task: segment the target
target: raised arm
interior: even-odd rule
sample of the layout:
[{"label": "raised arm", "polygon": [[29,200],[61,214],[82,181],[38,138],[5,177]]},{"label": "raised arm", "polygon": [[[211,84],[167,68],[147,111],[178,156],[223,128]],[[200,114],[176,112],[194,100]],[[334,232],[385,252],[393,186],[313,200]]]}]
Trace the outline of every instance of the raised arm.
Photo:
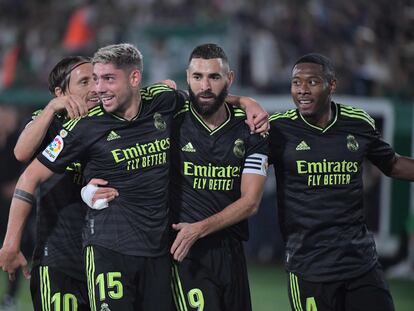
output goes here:
[{"label": "raised arm", "polygon": [[243,96],[228,95],[226,98],[227,102],[234,106],[239,107],[245,110],[247,118],[246,123],[249,127],[252,134],[255,133],[264,133],[269,131],[270,126],[268,120],[269,115],[260,105],[257,101],[252,98]]},{"label": "raised arm", "polygon": [[263,193],[266,176],[256,174],[247,173],[242,174],[241,187],[241,197],[236,201],[229,205],[220,212],[213,215],[201,221],[193,223],[183,223],[173,224],[173,229],[179,231],[170,251],[176,261],[181,261],[184,259],[192,245],[199,239],[204,237],[214,232],[218,231],[235,224],[255,214],[258,210]]},{"label": "raised arm", "polygon": [[20,135],[15,147],[14,152],[16,159],[21,162],[27,163],[32,159],[42,142],[52,122],[56,113],[66,112],[69,118],[76,118],[87,114],[87,107],[85,101],[79,97],[74,95],[63,96],[63,95],[52,99],[48,104],[34,120],[29,123]]},{"label": "raised arm", "polygon": [[14,281],[15,275],[15,270],[21,267],[24,275],[27,279],[30,276],[28,268],[27,262],[20,250],[21,240],[25,225],[34,201],[34,193],[38,185],[52,176],[54,173],[36,159],[26,168],[26,169],[20,177],[17,183],[11,204],[6,235],[1,249],[0,250],[0,267],[9,274],[9,279]]}]

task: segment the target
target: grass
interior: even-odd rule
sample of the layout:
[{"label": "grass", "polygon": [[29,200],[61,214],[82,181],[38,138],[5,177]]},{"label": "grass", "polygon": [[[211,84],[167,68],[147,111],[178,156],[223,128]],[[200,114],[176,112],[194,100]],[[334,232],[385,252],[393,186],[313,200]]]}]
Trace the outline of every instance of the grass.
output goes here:
[{"label": "grass", "polygon": [[[253,309],[255,311],[290,311],[287,293],[287,282],[285,272],[280,264],[259,265],[255,264],[249,264],[249,273],[251,289]],[[394,301],[396,311],[412,311],[414,304],[414,281],[400,280],[389,280],[389,284]],[[29,281],[22,280],[19,292],[18,307],[17,311],[32,311],[29,286]],[[6,274],[0,271],[0,295],[5,291]]]},{"label": "grass", "polygon": [[[17,311],[32,311],[33,309],[31,301],[30,288],[30,281],[26,280],[25,280],[22,275],[21,279],[18,294],[17,307]],[[7,274],[2,271],[0,271],[0,297],[2,298],[5,290],[6,288],[7,278]]]}]

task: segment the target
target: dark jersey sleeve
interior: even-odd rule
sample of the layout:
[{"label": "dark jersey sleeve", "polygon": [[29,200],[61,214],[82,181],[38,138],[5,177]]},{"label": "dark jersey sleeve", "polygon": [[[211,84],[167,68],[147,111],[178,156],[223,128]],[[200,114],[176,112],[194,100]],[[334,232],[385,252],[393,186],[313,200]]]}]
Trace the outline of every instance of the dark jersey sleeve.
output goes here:
[{"label": "dark jersey sleeve", "polygon": [[153,84],[145,87],[140,90],[141,96],[144,100],[151,98],[151,99],[155,99],[153,106],[163,110],[169,110],[175,113],[179,112],[183,107],[185,103],[186,96],[185,92],[175,90],[163,84]]},{"label": "dark jersey sleeve", "polygon": [[251,134],[249,138],[249,146],[246,155],[249,156],[256,153],[261,154],[268,156],[269,155],[268,134],[264,135],[260,134]]},{"label": "dark jersey sleeve", "polygon": [[391,171],[393,160],[395,157],[395,152],[393,148],[386,142],[382,138],[377,129],[371,131],[370,135],[371,139],[367,152],[367,158],[383,172],[387,174]]},{"label": "dark jersey sleeve", "polygon": [[279,150],[284,140],[280,134],[280,133],[276,126],[275,122],[278,122],[274,120],[270,120],[270,126],[269,139],[268,137],[269,143],[269,165],[276,164],[277,154],[277,150]]},{"label": "dark jersey sleeve", "polygon": [[[37,150],[34,153],[31,160],[32,160],[41,152],[47,147],[52,140],[58,133],[59,129],[63,128],[62,127],[64,117],[55,116],[52,121],[48,129],[47,130],[45,135]],[[43,109],[40,109],[33,112],[31,117],[25,123],[24,129],[26,128],[42,113]]]},{"label": "dark jersey sleeve", "polygon": [[[39,152],[40,152],[46,147],[48,142],[51,140],[49,136],[48,138],[48,131],[45,136],[40,145],[33,155],[32,154],[31,160],[33,160]],[[44,109],[39,109],[31,113],[33,114],[31,116],[31,117],[26,120],[22,131],[28,127],[37,117],[43,110]]]},{"label": "dark jersey sleeve", "polygon": [[177,102],[176,107],[176,112],[177,112],[184,108],[185,104],[188,103],[189,103],[189,98],[188,93],[182,90],[178,90],[176,93]]},{"label": "dark jersey sleeve", "polygon": [[[257,174],[265,176],[267,175],[268,161],[269,148],[268,145],[268,135],[264,136],[259,134],[253,134],[255,135],[250,135],[248,139],[249,143],[246,152],[246,156],[243,171],[243,173],[250,173]],[[236,146],[233,148],[237,148],[237,144]]]},{"label": "dark jersey sleeve", "polygon": [[[49,144],[38,154],[37,158],[40,162],[51,170],[56,173],[63,173],[67,166],[79,159],[86,150],[89,143],[87,138],[88,132],[83,125],[81,120],[79,125],[71,131],[67,131],[66,129],[62,128]],[[90,132],[89,135],[93,135]]]}]

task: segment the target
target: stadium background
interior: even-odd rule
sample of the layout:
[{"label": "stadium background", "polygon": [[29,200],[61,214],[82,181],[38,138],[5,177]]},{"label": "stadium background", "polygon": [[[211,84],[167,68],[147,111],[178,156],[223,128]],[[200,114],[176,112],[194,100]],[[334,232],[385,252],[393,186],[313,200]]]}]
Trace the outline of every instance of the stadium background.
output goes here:
[{"label": "stadium background", "polygon": [[[337,99],[345,103],[362,107],[374,116],[384,135],[402,155],[412,155],[414,83],[414,2],[410,0],[345,1],[335,0],[144,0],[60,1],[42,0],[0,0],[0,181],[2,200],[6,200],[19,170],[10,164],[10,147],[22,124],[31,111],[46,104],[50,98],[47,89],[47,76],[53,65],[64,55],[91,55],[100,46],[122,42],[133,42],[144,54],[144,84],[167,78],[175,79],[181,88],[185,88],[185,70],[189,53],[199,43],[213,42],[223,46],[228,54],[231,66],[236,73],[236,81],[231,90],[233,94],[247,95],[259,99],[270,113],[293,107],[289,94],[291,64],[302,54],[313,51],[322,53],[332,58],[336,66],[339,84]],[[270,176],[260,211],[251,221],[251,238],[246,248],[249,263],[254,311],[288,310],[285,275],[282,268],[283,248],[277,225],[274,179]],[[367,166],[366,193],[368,225],[375,232],[383,266],[387,268],[406,256],[414,204],[409,183],[393,181],[380,176],[375,168]],[[390,279],[391,288],[398,311],[413,310],[414,275],[407,275],[405,279]],[[31,310],[27,282],[22,282],[17,310]],[[3,272],[0,276],[0,295],[5,289],[5,277]]]}]

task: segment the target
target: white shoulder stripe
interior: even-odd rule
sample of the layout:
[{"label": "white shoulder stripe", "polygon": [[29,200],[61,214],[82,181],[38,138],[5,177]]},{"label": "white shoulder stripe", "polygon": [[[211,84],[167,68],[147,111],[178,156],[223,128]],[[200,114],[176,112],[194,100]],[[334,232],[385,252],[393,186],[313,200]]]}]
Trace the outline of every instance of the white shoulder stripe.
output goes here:
[{"label": "white shoulder stripe", "polygon": [[246,158],[244,168],[242,174],[247,173],[256,174],[264,176],[267,176],[268,162],[268,156],[266,155],[256,153],[251,155]]}]

